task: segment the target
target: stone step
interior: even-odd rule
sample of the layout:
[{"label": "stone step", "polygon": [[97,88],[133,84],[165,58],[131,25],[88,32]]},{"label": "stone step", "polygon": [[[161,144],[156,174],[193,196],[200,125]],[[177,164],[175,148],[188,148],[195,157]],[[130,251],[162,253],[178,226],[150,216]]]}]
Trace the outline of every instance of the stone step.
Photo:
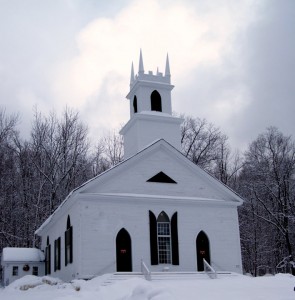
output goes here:
[{"label": "stone step", "polygon": [[[209,278],[207,273],[203,272],[151,272],[151,280],[154,281],[177,280],[198,280],[207,279]],[[102,285],[104,286],[113,284],[113,283],[122,281],[127,280],[133,278],[140,278],[144,279],[145,278],[142,272],[116,272],[116,273],[110,274],[110,276],[104,281]],[[228,272],[217,272],[217,278],[237,276],[239,274]]]}]

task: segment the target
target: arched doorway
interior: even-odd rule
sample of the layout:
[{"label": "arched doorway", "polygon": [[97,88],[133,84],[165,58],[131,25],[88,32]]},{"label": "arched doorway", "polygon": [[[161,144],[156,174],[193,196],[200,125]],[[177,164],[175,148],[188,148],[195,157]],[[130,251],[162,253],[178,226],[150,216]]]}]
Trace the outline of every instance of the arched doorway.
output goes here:
[{"label": "arched doorway", "polygon": [[198,270],[199,271],[204,271],[204,266],[203,259],[205,259],[210,265],[210,255],[209,240],[206,234],[202,231],[198,234],[196,241],[197,260]]},{"label": "arched doorway", "polygon": [[131,239],[129,234],[123,227],[118,233],[116,239],[116,254],[117,272],[131,272],[132,270],[132,262],[131,243]]}]

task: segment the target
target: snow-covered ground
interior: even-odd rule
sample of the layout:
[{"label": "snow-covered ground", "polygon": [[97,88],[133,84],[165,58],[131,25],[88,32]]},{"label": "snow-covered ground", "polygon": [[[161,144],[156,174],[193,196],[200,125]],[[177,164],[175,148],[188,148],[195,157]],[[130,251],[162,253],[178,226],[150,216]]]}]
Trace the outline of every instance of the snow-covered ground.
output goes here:
[{"label": "snow-covered ground", "polygon": [[135,278],[113,283],[107,286],[101,285],[106,281],[107,275],[101,276],[88,281],[78,280],[71,283],[64,283],[56,279],[48,277],[39,278],[34,276],[27,276],[14,282],[9,286],[0,290],[0,300],[52,300],[56,299],[63,300],[72,300],[76,299],[83,300],[154,300],[188,300],[192,299],[213,300],[260,300],[264,299],[271,300],[295,300],[295,293],[293,289],[295,284],[295,277],[284,274],[279,274],[275,276],[267,276],[255,278],[240,275],[233,277],[215,279],[175,280],[156,281],[149,282],[139,278]]}]

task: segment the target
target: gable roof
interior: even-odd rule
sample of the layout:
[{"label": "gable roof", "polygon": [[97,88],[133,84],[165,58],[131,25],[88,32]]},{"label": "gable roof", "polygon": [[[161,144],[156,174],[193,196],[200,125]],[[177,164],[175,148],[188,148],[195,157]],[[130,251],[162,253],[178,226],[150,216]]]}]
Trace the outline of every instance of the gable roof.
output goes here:
[{"label": "gable roof", "polygon": [[[71,192],[63,202],[56,210],[41,226],[36,232],[38,234],[51,220],[54,215],[58,213],[67,202],[76,198],[80,194],[93,194],[103,196],[111,196],[144,199],[148,198],[174,201],[178,200],[203,201],[216,201],[238,205],[242,204],[243,200],[240,196],[220,181],[196,165],[187,158],[179,151],[163,139],[158,139],[134,155],[121,162],[115,166],[89,180]],[[164,177],[172,180],[178,184],[169,184],[155,180],[149,181],[162,172]]]}]

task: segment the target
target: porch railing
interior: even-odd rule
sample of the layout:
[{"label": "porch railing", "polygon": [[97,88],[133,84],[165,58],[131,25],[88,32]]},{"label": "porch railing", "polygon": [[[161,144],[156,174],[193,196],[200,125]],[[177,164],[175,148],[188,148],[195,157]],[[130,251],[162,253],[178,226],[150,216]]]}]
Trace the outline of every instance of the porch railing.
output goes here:
[{"label": "porch railing", "polygon": [[150,271],[144,262],[142,258],[141,263],[141,271],[143,274],[146,280],[151,281],[151,273]]},{"label": "porch railing", "polygon": [[204,259],[203,258],[204,266],[204,270],[207,275],[212,279],[216,279],[217,277],[217,273],[209,263]]}]

